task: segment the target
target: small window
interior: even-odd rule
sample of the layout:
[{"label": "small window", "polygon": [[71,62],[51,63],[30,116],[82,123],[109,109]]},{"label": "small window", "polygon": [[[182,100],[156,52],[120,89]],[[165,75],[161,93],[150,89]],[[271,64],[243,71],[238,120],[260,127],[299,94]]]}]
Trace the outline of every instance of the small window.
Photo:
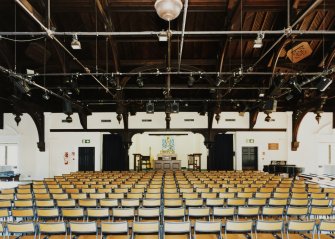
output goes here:
[{"label": "small window", "polygon": [[0,166],[17,166],[18,162],[18,145],[16,144],[0,144]]}]

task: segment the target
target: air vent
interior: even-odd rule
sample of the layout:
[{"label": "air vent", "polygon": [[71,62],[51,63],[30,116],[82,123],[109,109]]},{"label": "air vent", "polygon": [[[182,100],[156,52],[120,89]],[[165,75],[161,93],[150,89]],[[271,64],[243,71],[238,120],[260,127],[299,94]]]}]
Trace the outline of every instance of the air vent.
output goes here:
[{"label": "air vent", "polygon": [[111,120],[109,119],[102,119],[101,122],[104,123],[111,123]]},{"label": "air vent", "polygon": [[184,119],[185,122],[194,122],[194,119]]},{"label": "air vent", "polygon": [[235,119],[225,119],[225,121],[229,122],[233,122],[237,120]]},{"label": "air vent", "polygon": [[150,119],[142,119],[142,122],[152,122],[152,120]]}]

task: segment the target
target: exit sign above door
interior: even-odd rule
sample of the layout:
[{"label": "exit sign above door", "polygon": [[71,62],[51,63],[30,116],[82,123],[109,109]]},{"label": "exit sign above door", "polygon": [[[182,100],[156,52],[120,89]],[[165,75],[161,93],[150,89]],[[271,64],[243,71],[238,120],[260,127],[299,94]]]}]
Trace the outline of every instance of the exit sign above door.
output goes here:
[{"label": "exit sign above door", "polygon": [[82,143],[87,144],[91,143],[90,142],[90,139],[84,139],[83,138]]}]

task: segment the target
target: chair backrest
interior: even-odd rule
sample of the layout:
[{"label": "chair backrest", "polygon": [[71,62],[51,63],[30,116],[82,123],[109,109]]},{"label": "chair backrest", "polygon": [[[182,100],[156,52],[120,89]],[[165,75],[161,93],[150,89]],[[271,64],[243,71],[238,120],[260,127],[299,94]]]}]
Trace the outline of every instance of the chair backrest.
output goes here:
[{"label": "chair backrest", "polygon": [[235,213],[235,208],[233,207],[214,207],[213,210],[213,217],[234,217]]},{"label": "chair backrest", "polygon": [[185,219],[185,209],[183,207],[177,208],[173,208],[165,207],[163,211],[163,213],[164,219],[169,218],[181,218]]},{"label": "chair backrest", "polygon": [[100,199],[100,206],[103,207],[111,208],[112,207],[118,207],[118,203],[119,204],[117,199]]},{"label": "chair backrest", "polygon": [[315,229],[315,221],[306,221],[290,220],[288,223],[287,229],[287,233],[294,232],[313,232]]},{"label": "chair backrest", "polygon": [[42,218],[52,218],[59,217],[59,212],[58,208],[38,208],[37,211],[37,217]]},{"label": "chair backrest", "polygon": [[25,194],[21,193],[20,194],[18,193],[17,192],[16,197],[18,200],[26,200],[34,198],[32,197],[34,196],[30,193],[23,193]]},{"label": "chair backrest", "polygon": [[34,208],[21,208],[19,209],[12,209],[12,216],[15,218],[19,218],[17,217],[24,218],[34,218],[35,216],[33,209]]},{"label": "chair backrest", "polygon": [[143,199],[142,202],[143,207],[159,207],[161,203],[161,200],[159,199]]},{"label": "chair backrest", "polygon": [[133,229],[133,234],[159,234],[159,223],[158,221],[156,222],[135,222],[134,221],[132,231]]},{"label": "chair backrest", "polygon": [[156,208],[139,208],[138,211],[138,217],[139,219],[144,218],[159,218],[160,216],[160,208],[158,207]]},{"label": "chair backrest", "polygon": [[93,222],[71,222],[69,223],[70,231],[70,239],[72,235],[73,234],[80,234],[97,233],[97,226],[95,221]]},{"label": "chair backrest", "polygon": [[128,218],[133,217],[134,219],[135,215],[135,211],[134,208],[113,208],[112,214],[114,219],[115,217],[120,218]]},{"label": "chair backrest", "polygon": [[39,208],[48,207],[54,207],[55,205],[54,200],[50,199],[48,200],[35,200],[35,203],[36,207],[41,207]]},{"label": "chair backrest", "polygon": [[252,232],[253,225],[253,221],[249,220],[243,221],[235,221],[227,220],[226,223],[225,230],[226,234],[228,232]]},{"label": "chair backrest", "polygon": [[97,218],[109,218],[110,214],[109,216],[109,209],[107,208],[88,208],[87,211],[87,217],[90,218],[90,217]]},{"label": "chair backrest", "polygon": [[329,221],[331,220],[321,220],[319,224],[318,231],[319,233],[323,231],[334,232],[335,232],[335,221],[333,220]]},{"label": "chair backrest", "polygon": [[191,217],[208,217],[209,220],[210,212],[210,208],[204,207],[205,208],[194,207],[190,207],[188,210],[188,216]]},{"label": "chair backrest", "polygon": [[10,234],[18,234],[16,233],[25,234],[35,234],[35,226],[33,222],[21,222],[19,223],[8,223],[7,226],[7,232]]},{"label": "chair backrest", "polygon": [[67,234],[66,226],[65,222],[50,222],[42,223],[43,222],[39,223],[39,234]]},{"label": "chair backrest", "polygon": [[185,206],[188,207],[199,207],[203,206],[203,200],[202,198],[198,198],[196,199],[186,199],[185,202]]},{"label": "chair backrest", "polygon": [[191,224],[189,221],[185,222],[170,222],[166,221],[165,223],[164,221],[164,233],[167,234],[190,234],[191,232]]},{"label": "chair backrest", "polygon": [[222,227],[221,222],[215,221],[207,221],[209,222],[203,221],[196,221],[194,225],[194,233],[196,235],[198,233],[215,234],[218,234],[219,236],[220,239],[221,237],[221,229]]},{"label": "chair backrest", "polygon": [[224,199],[218,198],[207,198],[205,204],[207,205],[205,206],[212,207],[216,207],[223,206],[224,204]]},{"label": "chair backrest", "polygon": [[74,199],[65,199],[63,200],[57,200],[56,203],[57,201],[57,206],[62,208],[71,207],[75,207],[76,205],[76,203]]},{"label": "chair backrest", "polygon": [[127,221],[123,221],[121,222],[101,222],[101,231],[102,235],[107,234],[127,234],[128,236],[128,223]]},{"label": "chair backrest", "polygon": [[77,218],[84,217],[84,209],[82,208],[62,208],[62,217],[65,218]]},{"label": "chair backrest", "polygon": [[310,209],[310,216],[331,216],[333,211],[333,208],[331,207],[320,207],[312,206]]},{"label": "chair backrest", "polygon": [[263,207],[262,214],[264,216],[283,216],[284,211],[284,207],[277,207],[270,206],[266,207]]},{"label": "chair backrest", "polygon": [[308,212],[308,207],[297,207],[289,206],[286,213],[287,216],[306,216]]},{"label": "chair backrest", "polygon": [[259,232],[279,232],[283,233],[284,226],[284,222],[282,221],[264,221],[258,220],[256,223],[256,233]]},{"label": "chair backrest", "polygon": [[124,207],[139,207],[140,205],[140,200],[138,199],[121,199],[121,206]]}]

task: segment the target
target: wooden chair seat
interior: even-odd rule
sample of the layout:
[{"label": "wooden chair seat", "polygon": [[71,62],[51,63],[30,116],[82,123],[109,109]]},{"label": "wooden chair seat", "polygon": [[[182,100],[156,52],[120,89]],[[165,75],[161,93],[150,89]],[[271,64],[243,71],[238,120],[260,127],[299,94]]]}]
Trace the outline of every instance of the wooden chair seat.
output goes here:
[{"label": "wooden chair seat", "polygon": [[134,235],[134,239],[159,239],[159,235],[155,234],[156,235],[152,235],[148,234],[150,235],[144,234],[146,235],[139,234],[141,235]]},{"label": "wooden chair seat", "polygon": [[228,232],[227,237],[222,236],[226,239],[247,239],[247,238],[246,234],[229,234]]},{"label": "wooden chair seat", "polygon": [[[65,238],[65,235],[63,234],[64,235],[60,234],[58,235],[50,235],[49,234],[48,239],[66,239],[70,239],[70,237],[71,236],[67,235],[67,238]],[[42,235],[41,238],[43,238]]]},{"label": "wooden chair seat", "polygon": [[[275,239],[278,237],[276,237],[271,233],[257,233],[257,239]],[[252,237],[255,238],[256,238],[256,236]]]},{"label": "wooden chair seat", "polygon": [[79,239],[97,239],[97,236],[95,235],[80,235],[75,238]]},{"label": "wooden chair seat", "polygon": [[187,235],[177,235],[179,234],[175,235],[176,234],[172,235],[165,235],[164,238],[167,239],[189,239],[189,236]]},{"label": "wooden chair seat", "polygon": [[106,236],[106,239],[130,239],[131,236],[129,235],[110,235]]},{"label": "wooden chair seat", "polygon": [[198,239],[217,239],[218,237],[218,235],[214,234],[197,234],[196,237]]}]

